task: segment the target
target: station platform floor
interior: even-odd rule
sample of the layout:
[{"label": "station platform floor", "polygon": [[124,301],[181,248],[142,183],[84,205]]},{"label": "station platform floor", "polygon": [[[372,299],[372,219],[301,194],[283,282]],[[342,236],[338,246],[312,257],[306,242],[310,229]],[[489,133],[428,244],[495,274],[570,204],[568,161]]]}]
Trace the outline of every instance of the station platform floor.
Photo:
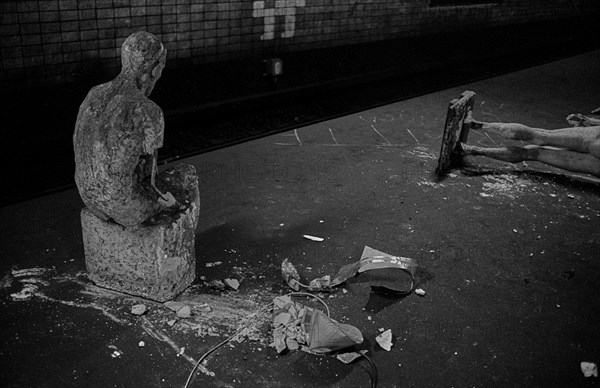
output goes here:
[{"label": "station platform floor", "polygon": [[[200,179],[201,217],[196,233],[197,281],[180,299],[193,306],[194,315],[170,325],[174,313],[159,303],[101,290],[86,280],[79,213],[83,205],[75,189],[0,208],[0,270],[38,268],[30,273],[39,289],[28,301],[10,297],[25,285],[17,278],[1,292],[0,380],[3,386],[183,387],[196,360],[242,325],[249,324],[246,339],[225,344],[209,356],[189,386],[200,387],[371,387],[371,370],[364,360],[346,365],[329,356],[317,356],[295,351],[280,355],[269,346],[269,313],[253,315],[277,296],[289,291],[281,280],[280,263],[289,258],[305,280],[336,272],[342,265],[358,260],[364,246],[417,260],[416,287],[427,291],[425,296],[386,297],[370,292],[374,275],[361,274],[324,299],[334,319],[357,326],[366,338],[362,346],[378,369],[378,387],[597,386],[597,377],[584,378],[579,363],[600,361],[600,333],[598,329],[600,277],[600,180],[534,163],[511,164],[473,157],[441,181],[434,176],[448,101],[467,89],[476,92],[475,118],[485,121],[516,122],[549,129],[567,127],[565,117],[571,113],[587,113],[600,106],[600,50],[387,105],[192,157],[178,162],[195,165]],[[502,138],[473,131],[468,142],[486,147],[505,143]],[[394,345],[388,353],[374,341],[382,329],[392,329]],[[239,290],[220,290],[213,280],[239,279]],[[141,318],[130,313],[131,305],[144,302],[151,310]],[[304,234],[324,237],[322,242],[306,240]],[[304,298],[300,302],[320,306]]]}]

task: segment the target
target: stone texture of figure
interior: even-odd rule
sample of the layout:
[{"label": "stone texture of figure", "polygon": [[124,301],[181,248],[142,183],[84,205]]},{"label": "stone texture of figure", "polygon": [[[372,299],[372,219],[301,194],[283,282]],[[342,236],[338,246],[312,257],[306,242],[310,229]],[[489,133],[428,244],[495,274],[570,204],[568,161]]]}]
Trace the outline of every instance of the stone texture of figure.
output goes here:
[{"label": "stone texture of figure", "polygon": [[75,180],[82,199],[90,211],[103,220],[111,219],[124,226],[138,225],[163,208],[166,203],[154,184],[157,150],[163,145],[164,121],[162,110],[148,98],[165,65],[166,50],[155,36],[147,32],[137,32],[127,38],[122,47],[122,71],[113,81],[93,87],[80,107],[73,138],[76,164]]},{"label": "stone texture of figure", "polygon": [[73,137],[76,163],[75,181],[86,207],[81,211],[82,233],[88,278],[99,286],[159,301],[172,299],[192,283],[196,276],[195,245],[195,231],[198,221],[200,202],[198,179],[194,166],[182,164],[172,167],[158,174],[156,165],[157,151],[163,144],[164,120],[162,110],[148,98],[165,65],[166,51],[160,41],[152,34],[138,31],[127,38],[122,47],[122,71],[114,80],[91,89],[80,108]]}]

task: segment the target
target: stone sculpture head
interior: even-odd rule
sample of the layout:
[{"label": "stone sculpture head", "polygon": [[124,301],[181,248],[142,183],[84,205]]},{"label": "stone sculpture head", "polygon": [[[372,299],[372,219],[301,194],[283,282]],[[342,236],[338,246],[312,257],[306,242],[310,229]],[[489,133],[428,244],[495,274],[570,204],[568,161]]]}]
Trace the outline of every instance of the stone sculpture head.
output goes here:
[{"label": "stone sculpture head", "polygon": [[142,31],[131,34],[122,45],[121,55],[122,67],[121,74],[135,79],[138,87],[146,96],[150,95],[156,82],[160,77],[165,64],[167,51],[156,36],[146,31]]}]

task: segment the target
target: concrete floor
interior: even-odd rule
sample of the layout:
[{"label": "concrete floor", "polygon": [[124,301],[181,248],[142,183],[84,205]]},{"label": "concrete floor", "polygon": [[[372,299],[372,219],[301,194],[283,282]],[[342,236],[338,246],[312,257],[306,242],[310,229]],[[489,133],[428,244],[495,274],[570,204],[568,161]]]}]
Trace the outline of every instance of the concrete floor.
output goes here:
[{"label": "concrete floor", "polygon": [[[38,277],[39,292],[27,301],[15,301],[9,296],[24,286],[18,281],[2,293],[0,379],[4,386],[183,387],[194,361],[242,324],[251,323],[250,338],[229,344],[213,353],[190,386],[205,387],[367,387],[371,382],[368,364],[361,360],[347,366],[331,357],[314,356],[299,351],[278,355],[268,344],[268,314],[250,317],[276,295],[289,291],[281,283],[280,264],[286,257],[296,265],[304,279],[335,273],[340,266],[358,259],[365,245],[418,260],[417,286],[427,291],[426,297],[388,298],[369,292],[376,275],[357,276],[326,301],[334,319],[359,327],[379,373],[379,387],[485,386],[597,386],[597,378],[583,378],[580,361],[600,362],[599,306],[600,268],[600,179],[572,174],[535,163],[512,165],[479,158],[467,159],[468,165],[439,182],[432,173],[435,167],[448,101],[467,89],[477,92],[474,117],[486,121],[518,122],[544,128],[565,128],[568,113],[585,113],[600,106],[600,50],[584,55],[377,108],[183,160],[196,166],[200,178],[202,204],[197,236],[198,276],[206,277],[181,298],[194,306],[196,314],[171,326],[166,323],[174,315],[162,306],[145,300],[151,311],[142,318],[129,314],[130,307],[141,300],[98,290],[86,282],[78,212],[83,205],[74,189],[0,209],[1,269],[38,267],[52,270]],[[242,280],[239,290],[222,292],[209,285],[209,281],[230,277]],[[380,328],[392,329],[394,345],[390,352],[380,349],[374,339]],[[501,138],[472,132],[469,143],[490,146],[504,143]],[[301,238],[304,233],[326,238],[320,243]],[[202,312],[204,302],[212,312]]]}]

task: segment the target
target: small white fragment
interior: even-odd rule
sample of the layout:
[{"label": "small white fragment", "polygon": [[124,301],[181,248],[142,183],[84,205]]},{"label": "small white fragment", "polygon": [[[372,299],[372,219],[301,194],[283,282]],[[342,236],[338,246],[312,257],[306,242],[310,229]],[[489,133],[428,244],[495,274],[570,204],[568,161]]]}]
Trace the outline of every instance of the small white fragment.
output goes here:
[{"label": "small white fragment", "polygon": [[597,366],[595,363],[587,362],[581,362],[581,370],[583,373],[585,377],[598,377],[598,371]]},{"label": "small white fragment", "polygon": [[514,234],[515,233],[518,233],[518,230],[517,229],[513,229]]},{"label": "small white fragment", "polygon": [[346,289],[342,289],[342,291],[345,295],[348,291]]},{"label": "small white fragment", "polygon": [[175,324],[176,320],[174,319],[167,321],[167,323],[169,326],[173,326]]},{"label": "small white fragment", "polygon": [[145,342],[144,341],[140,341],[138,344],[139,347],[144,347],[145,346]]},{"label": "small white fragment", "polygon": [[310,235],[303,235],[303,237],[309,240],[314,241],[320,242],[324,241],[324,238],[319,237]]},{"label": "small white fragment", "polygon": [[393,344],[392,343],[392,336],[391,329],[388,329],[376,337],[377,342],[381,347],[387,351],[390,351]]},{"label": "small white fragment", "polygon": [[184,354],[185,350],[185,347],[181,347],[179,353],[175,356],[179,357],[179,356]]},{"label": "small white fragment", "polygon": [[451,173],[447,175],[452,178],[456,178],[458,176],[456,175],[457,174]]},{"label": "small white fragment", "polygon": [[367,318],[370,322],[372,319],[372,317],[371,316],[367,316]]},{"label": "small white fragment", "polygon": [[568,194],[567,197],[571,199],[574,199],[576,197],[572,194]]},{"label": "small white fragment", "polygon": [[144,304],[136,304],[138,305],[133,305],[131,308],[131,313],[138,316],[142,315],[147,312],[148,309],[147,308]]},{"label": "small white fragment", "polygon": [[554,197],[552,198],[557,197],[557,195],[552,193],[550,193],[549,196]]},{"label": "small white fragment", "polygon": [[415,290],[415,294],[419,295],[420,296],[425,296],[426,294],[425,290],[424,290],[420,288],[419,288]]},{"label": "small white fragment", "polygon": [[233,289],[236,290],[238,289],[240,284],[238,280],[234,279],[229,278],[225,279],[224,280],[225,284],[226,284]]}]

